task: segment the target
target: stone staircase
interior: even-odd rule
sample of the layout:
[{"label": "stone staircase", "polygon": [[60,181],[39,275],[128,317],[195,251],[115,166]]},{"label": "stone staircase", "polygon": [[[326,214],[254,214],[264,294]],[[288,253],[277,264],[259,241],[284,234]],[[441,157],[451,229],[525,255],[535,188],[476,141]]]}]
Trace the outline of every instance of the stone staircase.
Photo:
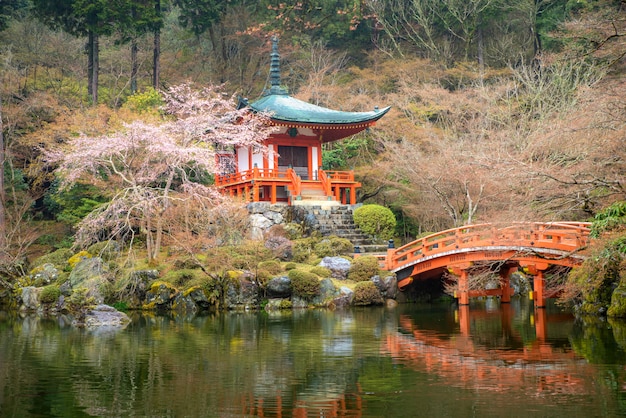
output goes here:
[{"label": "stone staircase", "polygon": [[331,205],[312,205],[308,207],[309,213],[315,217],[317,223],[316,227],[323,236],[333,235],[350,240],[355,248],[355,252],[366,253],[385,253],[387,249],[387,243],[376,242],[372,237],[364,233],[354,224],[351,205],[342,205],[336,202]]}]

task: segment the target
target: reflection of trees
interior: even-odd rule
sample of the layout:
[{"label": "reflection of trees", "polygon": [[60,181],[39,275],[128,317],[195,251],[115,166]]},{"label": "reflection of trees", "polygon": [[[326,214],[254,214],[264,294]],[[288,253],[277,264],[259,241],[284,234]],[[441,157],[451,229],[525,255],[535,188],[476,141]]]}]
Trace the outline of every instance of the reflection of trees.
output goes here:
[{"label": "reflection of trees", "polygon": [[[41,414],[53,416],[62,402],[66,411],[84,412],[99,416],[123,416],[135,413],[141,415],[209,416],[219,411],[234,414],[261,409],[290,415],[296,408],[316,408],[321,411],[341,408],[358,409],[359,395],[357,386],[359,365],[368,355],[378,356],[378,345],[374,344],[376,352],[368,353],[359,348],[382,336],[381,314],[377,309],[339,313],[310,311],[273,315],[245,313],[196,317],[189,320],[166,317],[137,316],[125,331],[99,334],[65,327],[33,317],[14,322],[16,343],[0,343],[0,358],[18,358],[20,364],[0,364],[0,396],[10,388],[15,393],[28,392],[44,376],[52,376],[43,383],[55,405],[42,406]],[[10,407],[27,411],[36,405],[32,399],[17,397],[10,399]]]}]

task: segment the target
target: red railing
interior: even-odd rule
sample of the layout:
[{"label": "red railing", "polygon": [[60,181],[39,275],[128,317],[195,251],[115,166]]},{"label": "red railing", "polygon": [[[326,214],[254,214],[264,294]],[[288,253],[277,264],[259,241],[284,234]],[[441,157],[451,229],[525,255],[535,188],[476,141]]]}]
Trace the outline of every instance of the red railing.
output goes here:
[{"label": "red railing", "polygon": [[322,187],[326,196],[332,196],[332,188],[330,179],[325,171],[321,170],[320,170],[318,174]]},{"label": "red railing", "polygon": [[300,175],[299,177],[293,168],[288,168],[287,171],[287,176],[291,181],[291,185],[287,187],[289,188],[293,196],[300,196],[302,188]]},{"label": "red railing", "polygon": [[483,248],[496,246],[525,247],[543,248],[568,252],[578,251],[586,246],[589,240],[589,231],[590,223],[582,222],[559,222],[557,223],[516,223],[512,225],[502,226],[494,224],[486,224],[470,225],[444,231],[421,238],[396,249],[389,249],[386,258],[386,269],[395,271],[414,264],[427,257],[458,251],[464,248]]}]

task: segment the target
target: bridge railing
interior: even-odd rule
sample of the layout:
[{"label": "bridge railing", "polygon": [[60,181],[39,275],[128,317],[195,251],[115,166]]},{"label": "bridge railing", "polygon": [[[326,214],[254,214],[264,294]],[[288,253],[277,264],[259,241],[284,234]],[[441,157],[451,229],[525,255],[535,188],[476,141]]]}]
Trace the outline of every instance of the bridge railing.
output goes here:
[{"label": "bridge railing", "polygon": [[533,247],[546,248],[563,251],[577,251],[588,244],[590,223],[580,222],[553,222],[551,223],[518,223],[503,225],[487,223],[483,224],[470,225],[447,230],[424,237],[396,249],[389,250],[386,259],[387,270],[394,270],[406,265],[414,264],[421,259],[443,253],[457,251],[464,248],[478,248],[507,246],[512,247]]}]

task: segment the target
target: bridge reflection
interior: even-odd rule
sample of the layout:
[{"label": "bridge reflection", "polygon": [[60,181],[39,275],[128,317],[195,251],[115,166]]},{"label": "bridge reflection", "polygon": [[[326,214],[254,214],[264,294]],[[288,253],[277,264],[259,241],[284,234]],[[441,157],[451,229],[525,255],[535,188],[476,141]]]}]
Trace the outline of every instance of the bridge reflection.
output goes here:
[{"label": "bridge reflection", "polygon": [[[419,371],[439,376],[445,384],[465,388],[504,392],[533,387],[535,392],[528,395],[540,396],[547,394],[580,394],[589,393],[588,385],[594,373],[594,368],[568,348],[556,344],[548,338],[549,331],[559,332],[559,325],[573,320],[569,314],[551,313],[544,309],[536,310],[528,318],[535,330],[535,339],[524,338],[513,324],[513,310],[509,304],[502,304],[499,312],[473,311],[466,305],[461,305],[455,313],[459,333],[446,335],[416,326],[411,317],[404,315],[400,317],[400,332],[388,334],[383,349],[391,354],[395,361]],[[499,316],[500,321],[500,332],[508,342],[491,346],[482,339],[484,335],[474,329]]]}]

